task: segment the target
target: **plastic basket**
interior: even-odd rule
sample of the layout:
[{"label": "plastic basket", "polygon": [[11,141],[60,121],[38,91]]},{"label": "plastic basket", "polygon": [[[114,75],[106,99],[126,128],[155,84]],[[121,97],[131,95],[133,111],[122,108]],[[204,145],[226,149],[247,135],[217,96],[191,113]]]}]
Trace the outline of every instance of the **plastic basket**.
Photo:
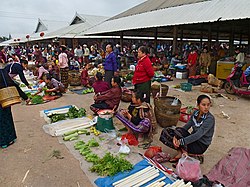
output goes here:
[{"label": "plastic basket", "polygon": [[192,91],[192,84],[188,83],[182,83],[180,84],[181,86],[181,90],[186,91]]}]

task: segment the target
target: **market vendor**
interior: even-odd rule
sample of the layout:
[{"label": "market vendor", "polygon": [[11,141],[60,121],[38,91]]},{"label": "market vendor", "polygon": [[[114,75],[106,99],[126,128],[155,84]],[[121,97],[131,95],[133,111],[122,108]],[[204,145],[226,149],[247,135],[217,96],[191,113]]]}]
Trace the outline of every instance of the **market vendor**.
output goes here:
[{"label": "market vendor", "polygon": [[63,96],[61,95],[65,92],[65,88],[63,84],[54,78],[49,74],[46,74],[45,77],[45,82],[48,88],[46,91],[48,93],[54,93],[59,96]]},{"label": "market vendor", "polygon": [[90,88],[91,87],[90,82],[90,80],[89,82],[90,78],[88,74],[88,71],[90,67],[90,64],[86,64],[86,65],[82,71],[81,74],[81,82],[82,86]]},{"label": "market vendor", "polygon": [[147,55],[148,52],[146,47],[145,46],[141,46],[138,50],[138,57],[139,59],[135,69],[134,75],[132,81],[136,90],[140,90],[142,93],[146,94],[145,102],[150,103],[150,97],[151,83],[151,79],[152,79],[154,75],[154,71],[150,60],[148,56]]},{"label": "market vendor", "polygon": [[29,84],[25,77],[23,72],[28,66],[28,61],[26,60],[19,60],[21,61],[10,63],[12,64],[8,64],[5,68],[5,69],[8,73],[11,78],[14,79],[18,74],[20,78],[23,83],[30,89],[32,89],[32,88]]},{"label": "market vendor", "polygon": [[[169,147],[176,149],[178,153],[175,157],[170,160],[170,162],[177,162],[181,157],[183,153],[185,153],[191,155],[202,155],[208,148],[212,141],[215,125],[215,119],[214,117],[209,111],[211,103],[210,97],[206,95],[200,95],[197,99],[197,104],[198,110],[195,111],[191,116],[190,120],[183,127],[176,129],[178,131],[174,131],[174,136],[172,140],[173,141],[168,142]],[[192,130],[191,134],[189,133],[189,129],[193,129]]]},{"label": "market vendor", "polygon": [[120,87],[121,81],[120,77],[115,76],[115,77],[112,78],[111,81],[112,88],[104,92],[100,92],[95,95],[94,97],[95,103],[90,106],[90,108],[93,112],[97,113],[100,109],[110,109],[115,110],[118,108],[121,98],[122,94],[121,85]]},{"label": "market vendor", "polygon": [[49,71],[45,69],[43,65],[41,64],[37,64],[35,67],[35,68],[38,73],[38,75],[36,79],[38,80],[42,80],[44,75],[49,73]]},{"label": "market vendor", "polygon": [[127,110],[121,110],[116,114],[117,118],[123,122],[128,131],[128,133],[132,133],[137,135],[138,136],[138,140],[139,142],[143,142],[145,140],[152,142],[153,138],[153,134],[155,131],[156,127],[156,123],[152,109],[152,108],[149,104],[145,102],[145,98],[143,93],[139,91],[136,91],[136,92],[132,94],[132,102],[129,106]]},{"label": "market vendor", "polygon": [[96,81],[93,83],[93,86],[95,94],[100,93],[106,91],[110,89],[109,84],[103,80],[103,76],[101,72],[97,72],[95,76]]}]

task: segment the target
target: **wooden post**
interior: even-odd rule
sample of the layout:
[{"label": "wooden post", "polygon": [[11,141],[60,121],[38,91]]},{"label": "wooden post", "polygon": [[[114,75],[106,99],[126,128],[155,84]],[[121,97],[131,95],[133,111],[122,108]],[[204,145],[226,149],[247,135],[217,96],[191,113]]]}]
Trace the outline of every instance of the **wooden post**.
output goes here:
[{"label": "wooden post", "polygon": [[180,43],[181,49],[182,51],[183,45],[183,29],[181,29]]},{"label": "wooden post", "polygon": [[78,39],[74,38],[72,40],[72,48],[75,49],[79,44]]},{"label": "wooden post", "polygon": [[158,32],[158,28],[157,27],[155,28],[154,39],[155,49],[157,49],[157,40]]},{"label": "wooden post", "polygon": [[249,29],[248,38],[248,53],[250,53],[250,31]]},{"label": "wooden post", "polygon": [[230,55],[233,55],[234,53],[234,31],[233,27],[232,27],[229,40],[229,51]]},{"label": "wooden post", "polygon": [[174,54],[178,52],[177,49],[177,44],[178,30],[177,26],[174,26],[173,31],[173,43],[172,50],[173,48],[172,54]]},{"label": "wooden post", "polygon": [[120,40],[121,52],[123,49],[123,32],[121,32],[120,35]]},{"label": "wooden post", "polygon": [[208,31],[208,46],[209,52],[211,49],[212,35],[212,30],[211,25],[209,22]]},{"label": "wooden post", "polygon": [[201,31],[200,38],[200,48],[202,48],[203,40],[203,31]]}]

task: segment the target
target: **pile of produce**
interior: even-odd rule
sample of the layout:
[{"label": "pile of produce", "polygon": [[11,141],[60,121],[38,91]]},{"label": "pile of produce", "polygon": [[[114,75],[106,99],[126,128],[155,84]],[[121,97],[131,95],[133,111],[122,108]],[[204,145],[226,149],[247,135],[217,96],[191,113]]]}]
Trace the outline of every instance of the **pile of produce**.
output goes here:
[{"label": "pile of produce", "polygon": [[135,72],[131,72],[127,74],[125,78],[125,80],[130,81],[132,80],[134,73]]},{"label": "pile of produce", "polygon": [[31,104],[42,104],[44,102],[42,96],[38,95],[33,95],[30,93],[26,93],[27,97],[31,100]]},{"label": "pile of produce", "polygon": [[93,147],[98,147],[99,143],[93,138],[86,143],[82,140],[75,143],[74,148],[77,150],[79,150],[80,154],[84,156],[85,160],[88,162],[93,162],[93,166],[89,168],[91,172],[97,172],[99,175],[104,176],[112,176],[120,172],[122,172],[130,170],[134,167],[131,163],[120,156],[115,156],[113,155],[109,152],[104,155],[101,159],[98,155],[93,153],[90,148]]},{"label": "pile of produce", "polygon": [[93,165],[90,169],[91,172],[96,172],[101,176],[112,176],[120,172],[124,172],[132,169],[133,167],[133,165],[128,161],[120,156],[114,156],[109,152],[105,154],[103,158],[100,159],[96,162]]},{"label": "pile of produce", "polygon": [[93,93],[94,91],[94,89],[92,88],[88,88],[84,90],[83,90],[82,94]]},{"label": "pile of produce", "polygon": [[86,116],[86,110],[83,108],[77,109],[76,107],[72,106],[67,113],[63,114],[52,114],[47,116],[51,119],[52,124],[53,123],[61,120],[64,120],[68,118],[71,119],[78,118],[82,118],[80,117]]}]

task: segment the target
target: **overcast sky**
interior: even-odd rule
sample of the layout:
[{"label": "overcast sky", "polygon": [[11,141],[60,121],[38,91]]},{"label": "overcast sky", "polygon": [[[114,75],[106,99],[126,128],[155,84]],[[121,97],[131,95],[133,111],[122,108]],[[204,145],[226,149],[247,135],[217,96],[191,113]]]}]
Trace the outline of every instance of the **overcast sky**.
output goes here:
[{"label": "overcast sky", "polygon": [[111,17],[137,5],[146,1],[144,0],[71,0],[67,1],[63,0],[5,0],[1,1],[0,12],[0,36],[8,36],[10,32],[11,35],[22,34],[28,34],[32,33],[35,29],[38,21],[38,18],[50,20],[59,20],[66,21],[70,22],[75,14],[76,11],[81,14],[108,16]]}]

